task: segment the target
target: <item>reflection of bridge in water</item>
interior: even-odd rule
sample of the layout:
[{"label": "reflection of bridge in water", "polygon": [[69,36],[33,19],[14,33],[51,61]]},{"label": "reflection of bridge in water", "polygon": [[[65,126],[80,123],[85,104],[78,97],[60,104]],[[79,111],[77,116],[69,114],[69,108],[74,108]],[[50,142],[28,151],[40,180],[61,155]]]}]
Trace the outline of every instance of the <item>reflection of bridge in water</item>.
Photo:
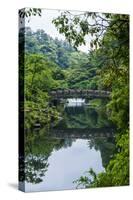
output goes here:
[{"label": "reflection of bridge in water", "polygon": [[49,130],[48,137],[57,138],[67,138],[88,139],[95,138],[95,137],[97,138],[114,137],[114,129],[112,128],[72,128],[56,129],[52,128],[54,129]]},{"label": "reflection of bridge in water", "polygon": [[110,97],[110,93],[109,91],[99,90],[88,90],[72,89],[69,89],[65,90],[57,90],[49,92],[49,94],[52,98],[56,99],[65,98],[63,99],[68,98],[108,98]]}]

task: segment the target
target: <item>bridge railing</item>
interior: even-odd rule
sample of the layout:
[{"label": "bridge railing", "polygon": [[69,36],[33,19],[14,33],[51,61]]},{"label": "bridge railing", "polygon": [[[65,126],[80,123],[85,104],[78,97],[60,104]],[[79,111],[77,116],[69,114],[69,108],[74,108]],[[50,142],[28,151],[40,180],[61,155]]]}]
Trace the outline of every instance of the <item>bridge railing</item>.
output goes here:
[{"label": "bridge railing", "polygon": [[90,96],[94,97],[92,96],[99,97],[109,97],[110,95],[110,91],[98,90],[87,90],[73,89],[69,89],[67,90],[55,90],[50,92],[49,95],[55,97],[59,98],[63,97],[61,98],[66,97],[75,97],[73,96],[78,97],[85,97]]}]

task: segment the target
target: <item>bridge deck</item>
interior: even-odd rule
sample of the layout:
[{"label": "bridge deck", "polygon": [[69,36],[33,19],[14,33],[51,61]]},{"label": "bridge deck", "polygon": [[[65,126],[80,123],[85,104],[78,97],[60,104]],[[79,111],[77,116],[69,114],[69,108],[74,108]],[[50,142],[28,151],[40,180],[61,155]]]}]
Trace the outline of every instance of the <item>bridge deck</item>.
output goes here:
[{"label": "bridge deck", "polygon": [[52,91],[48,94],[52,97],[55,98],[87,98],[91,97],[100,98],[106,98],[110,97],[110,91],[98,90],[85,90],[73,89],[69,89],[67,90],[60,90]]}]

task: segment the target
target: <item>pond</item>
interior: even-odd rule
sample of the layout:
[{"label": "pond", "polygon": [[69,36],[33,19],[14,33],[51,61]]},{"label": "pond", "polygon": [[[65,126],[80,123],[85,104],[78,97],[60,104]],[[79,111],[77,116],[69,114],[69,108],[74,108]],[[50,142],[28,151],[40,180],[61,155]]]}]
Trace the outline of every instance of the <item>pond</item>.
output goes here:
[{"label": "pond", "polygon": [[[25,192],[38,191],[59,190],[72,189],[76,189],[76,185],[75,181],[84,175],[88,177],[87,171],[91,168],[97,173],[105,171],[105,168],[113,155],[115,147],[114,138],[114,128],[112,123],[108,120],[107,115],[102,107],[95,106],[88,102],[84,99],[67,99],[61,103],[57,104],[57,110],[61,113],[60,119],[56,124],[52,124],[49,130],[44,129],[33,129],[30,133],[26,133],[28,136],[26,141],[26,145],[25,149],[26,153],[25,162],[25,178],[23,179],[25,184]],[[83,186],[79,187],[83,189]]]}]

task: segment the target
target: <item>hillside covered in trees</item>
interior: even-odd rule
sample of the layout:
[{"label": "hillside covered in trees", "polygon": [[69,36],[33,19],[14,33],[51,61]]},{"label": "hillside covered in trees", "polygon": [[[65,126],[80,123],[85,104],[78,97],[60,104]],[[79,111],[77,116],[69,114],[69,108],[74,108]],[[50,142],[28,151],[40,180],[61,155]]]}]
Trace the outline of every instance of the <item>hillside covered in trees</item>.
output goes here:
[{"label": "hillside covered in trees", "polygon": [[71,66],[75,67],[75,66],[80,64],[81,65],[87,62],[87,54],[86,54],[82,52],[77,52],[68,42],[61,40],[60,40],[57,38],[54,39],[43,30],[38,30],[35,32],[32,31],[30,27],[25,27],[27,28],[22,28],[20,31],[20,43],[22,42],[23,45],[23,38],[21,40],[21,36],[23,37],[23,34],[25,34],[25,52],[27,53],[34,54],[38,54],[45,55],[49,61],[56,63],[57,65],[63,69],[65,69]]}]

